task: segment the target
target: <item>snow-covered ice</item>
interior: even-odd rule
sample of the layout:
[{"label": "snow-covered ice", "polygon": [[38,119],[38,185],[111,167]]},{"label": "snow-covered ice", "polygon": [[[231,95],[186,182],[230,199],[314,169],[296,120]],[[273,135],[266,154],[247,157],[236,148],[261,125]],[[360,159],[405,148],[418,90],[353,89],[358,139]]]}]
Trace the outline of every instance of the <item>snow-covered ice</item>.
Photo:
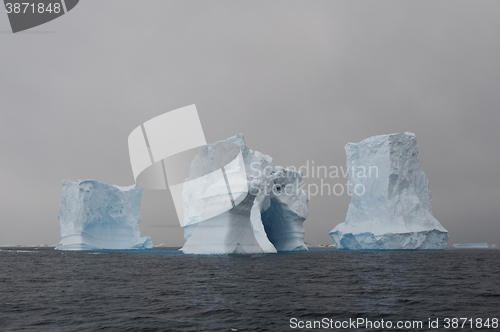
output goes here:
[{"label": "snow-covered ice", "polygon": [[[272,164],[272,158],[257,151],[247,148],[243,135],[240,134],[200,148],[200,153],[191,163],[190,177],[184,184],[183,198],[185,233],[184,232],[185,244],[181,250],[188,254],[274,253],[278,251],[298,251],[307,250],[304,241],[304,230],[303,223],[308,214],[308,195],[302,188],[302,177],[300,173]],[[217,170],[217,164],[225,166],[225,176],[200,176],[206,174],[214,174]],[[218,160],[234,160],[229,162],[216,162]],[[228,199],[227,188],[231,189]]]},{"label": "snow-covered ice", "polygon": [[62,199],[58,216],[60,223],[60,241],[55,249],[62,250],[89,250],[112,249],[153,249],[153,244],[150,237],[141,237],[138,225],[141,221],[140,208],[143,188],[140,184],[124,187],[110,185],[94,180],[85,180],[77,182],[63,180],[63,186]]},{"label": "snow-covered ice", "polygon": [[431,194],[427,179],[419,164],[417,141],[415,134],[411,133],[396,133],[396,134],[376,136],[366,139],[357,144],[349,143],[345,146],[350,188],[352,195],[345,222],[336,226],[330,233],[338,249],[446,249],[448,241],[448,231],[432,216],[431,203]]}]

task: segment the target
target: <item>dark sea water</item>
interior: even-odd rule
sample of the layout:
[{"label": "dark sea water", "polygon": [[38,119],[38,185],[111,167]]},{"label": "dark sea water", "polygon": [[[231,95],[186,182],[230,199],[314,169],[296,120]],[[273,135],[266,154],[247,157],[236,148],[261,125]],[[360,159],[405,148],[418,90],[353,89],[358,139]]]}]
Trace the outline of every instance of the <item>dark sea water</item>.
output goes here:
[{"label": "dark sea water", "polygon": [[[45,249],[3,248],[0,252],[0,331],[98,331],[307,331],[315,329],[291,328],[290,318],[301,322],[328,320],[341,322],[361,318],[373,321],[423,321],[423,328],[378,328],[366,329],[362,326],[331,330],[411,331],[416,330],[445,331],[444,318],[472,318],[475,325],[477,319],[500,318],[500,250],[479,250],[356,252],[329,250],[314,250],[305,253],[233,256],[187,256],[172,250],[129,251],[115,252],[64,252]],[[439,318],[439,329],[428,329],[429,318],[433,321]],[[467,326],[457,331],[475,330]]]}]

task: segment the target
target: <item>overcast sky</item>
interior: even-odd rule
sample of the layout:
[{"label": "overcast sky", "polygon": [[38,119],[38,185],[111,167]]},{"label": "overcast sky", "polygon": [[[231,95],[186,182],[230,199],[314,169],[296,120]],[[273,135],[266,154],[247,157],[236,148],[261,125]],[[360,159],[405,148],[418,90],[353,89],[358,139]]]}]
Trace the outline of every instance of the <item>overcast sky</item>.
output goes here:
[{"label": "overcast sky", "polygon": [[[450,243],[471,242],[500,243],[499,165],[500,83],[500,1],[194,1],[84,0],[68,14],[25,33],[11,34],[6,13],[0,13],[0,244],[56,244],[59,240],[58,212],[63,179],[95,179],[111,184],[128,185],[133,183],[126,138],[135,127],[159,114],[196,103],[207,141],[212,142],[243,132],[249,147],[272,156],[277,165],[298,167],[313,159],[316,165],[346,165],[344,144],[380,134],[409,131],[417,134],[421,166],[431,185],[434,215],[450,233]],[[169,192],[146,191],[143,197],[141,235],[153,237],[154,244],[183,245],[183,237]],[[312,196],[305,226],[307,243],[333,244],[328,232],[345,218],[350,197]],[[332,184],[341,181],[325,179]]]}]

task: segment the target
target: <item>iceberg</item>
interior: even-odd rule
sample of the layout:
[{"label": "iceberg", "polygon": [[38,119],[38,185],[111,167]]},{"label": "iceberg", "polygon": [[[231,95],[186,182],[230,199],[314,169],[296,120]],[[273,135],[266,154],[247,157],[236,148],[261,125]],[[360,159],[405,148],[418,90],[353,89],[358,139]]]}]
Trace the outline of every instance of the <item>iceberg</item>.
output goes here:
[{"label": "iceberg", "polygon": [[141,222],[140,207],[143,190],[142,185],[138,184],[126,187],[110,185],[94,180],[85,180],[77,182],[63,180],[62,198],[58,218],[60,222],[60,241],[55,250],[90,250],[113,249],[150,249],[154,247],[150,237],[141,237],[138,224]]},{"label": "iceberg", "polygon": [[[303,224],[308,214],[308,194],[302,189],[303,183],[301,173],[274,165],[271,157],[248,148],[241,133],[222,141],[200,147],[199,153],[190,163],[189,178],[185,181],[182,194],[183,215],[185,228],[184,237],[186,242],[180,251],[187,254],[240,254],[273,253],[280,251],[307,251],[304,241],[305,232]],[[224,173],[216,173],[223,169]]]},{"label": "iceberg", "polygon": [[338,249],[360,250],[361,249],[446,249],[448,242],[448,231],[432,216],[431,203],[431,194],[428,181],[419,164],[417,141],[415,134],[411,133],[396,133],[396,134],[376,136],[364,140],[357,144],[349,143],[345,146],[347,161],[349,187],[352,195],[345,222],[336,226],[330,233]]}]

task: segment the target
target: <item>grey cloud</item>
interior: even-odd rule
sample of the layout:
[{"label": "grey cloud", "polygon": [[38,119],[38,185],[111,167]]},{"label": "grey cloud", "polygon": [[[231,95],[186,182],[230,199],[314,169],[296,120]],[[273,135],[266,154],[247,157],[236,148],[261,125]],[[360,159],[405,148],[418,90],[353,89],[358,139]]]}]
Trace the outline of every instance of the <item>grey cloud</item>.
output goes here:
[{"label": "grey cloud", "polygon": [[[417,133],[422,167],[430,181],[435,216],[450,232],[450,242],[498,242],[500,210],[497,191],[500,184],[498,146],[500,142],[498,132],[500,96],[497,92],[500,82],[499,3],[495,1],[379,1],[375,2],[357,1],[170,1],[90,0],[81,3],[67,15],[33,30],[56,31],[49,34],[0,35],[0,178],[0,243],[41,244],[58,242],[59,227],[57,219],[62,179],[94,178],[108,183],[126,185],[133,182],[127,147],[127,135],[141,123],[167,111],[196,103],[208,142],[212,142],[243,132],[250,147],[272,156],[276,164],[299,167],[310,160],[322,165],[345,165],[344,145],[373,135],[404,131]],[[146,192],[143,199],[141,230],[156,243],[183,244],[182,229],[152,225],[177,225],[175,211],[168,192]],[[349,197],[323,197],[311,198],[310,216],[306,223],[306,241],[312,243],[333,243],[327,233],[345,218]],[[0,15],[0,31],[10,30],[6,15]]]}]

